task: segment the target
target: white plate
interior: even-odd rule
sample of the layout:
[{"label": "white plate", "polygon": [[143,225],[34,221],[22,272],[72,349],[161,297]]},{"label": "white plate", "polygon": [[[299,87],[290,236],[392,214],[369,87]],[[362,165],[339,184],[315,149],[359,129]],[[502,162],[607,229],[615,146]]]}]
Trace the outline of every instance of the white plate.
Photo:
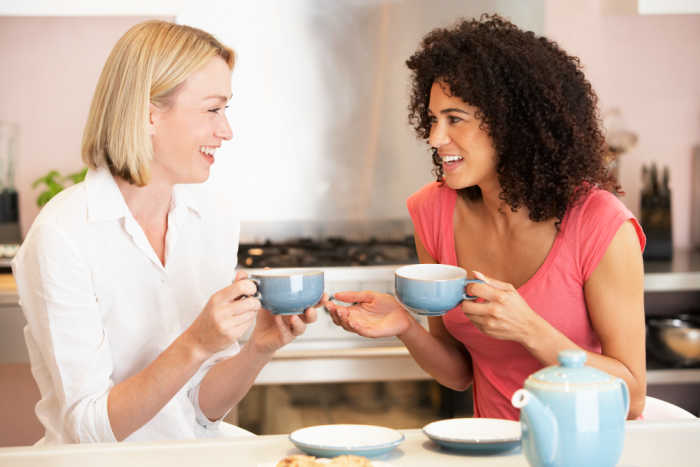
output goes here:
[{"label": "white plate", "polygon": [[519,422],[509,420],[482,418],[458,418],[433,422],[423,427],[423,432],[431,439],[445,448],[458,450],[491,452],[502,451],[512,449],[520,445],[521,435],[521,427]]},{"label": "white plate", "polygon": [[[372,464],[372,467],[392,467],[392,465],[386,462],[373,460],[370,459],[370,463]],[[278,460],[278,461],[271,463],[258,464],[258,467],[275,467],[282,459]],[[320,463],[324,464],[328,463],[332,460],[328,458],[317,458],[316,460]]]},{"label": "white plate", "polygon": [[367,425],[336,424],[332,425],[321,425],[304,428],[294,431],[288,437],[300,450],[317,457],[334,457],[345,454],[351,454],[368,457],[373,457],[381,455],[395,448],[405,439],[404,435],[396,430],[379,426]]}]

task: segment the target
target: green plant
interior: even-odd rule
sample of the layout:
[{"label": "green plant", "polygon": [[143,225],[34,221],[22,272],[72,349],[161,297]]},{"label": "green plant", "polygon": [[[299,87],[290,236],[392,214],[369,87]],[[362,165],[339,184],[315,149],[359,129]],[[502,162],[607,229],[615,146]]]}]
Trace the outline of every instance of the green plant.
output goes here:
[{"label": "green plant", "polygon": [[84,180],[87,170],[87,166],[80,171],[63,176],[57,170],[51,170],[45,175],[39,178],[33,182],[32,187],[36,188],[40,185],[45,185],[45,190],[40,193],[36,202],[39,207],[43,206],[54,196],[65,188],[65,183],[71,181],[74,185]]}]

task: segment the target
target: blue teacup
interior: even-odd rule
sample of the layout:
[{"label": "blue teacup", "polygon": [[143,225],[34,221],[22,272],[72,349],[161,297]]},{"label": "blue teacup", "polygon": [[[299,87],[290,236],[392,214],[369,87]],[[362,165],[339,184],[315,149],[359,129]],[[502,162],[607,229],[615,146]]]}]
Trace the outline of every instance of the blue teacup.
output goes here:
[{"label": "blue teacup", "polygon": [[263,271],[251,273],[250,278],[258,287],[257,297],[261,299],[262,306],[273,314],[284,315],[301,314],[306,309],[318,303],[324,291],[324,271],[297,269],[271,269]]},{"label": "blue teacup", "polygon": [[419,315],[432,316],[438,316],[443,314],[455,307],[463,300],[473,300],[478,298],[465,293],[465,286],[470,283],[484,281],[477,279],[467,279],[467,274],[464,269],[456,266],[437,264],[415,264],[401,267],[395,271],[395,292],[398,300],[404,308]]}]

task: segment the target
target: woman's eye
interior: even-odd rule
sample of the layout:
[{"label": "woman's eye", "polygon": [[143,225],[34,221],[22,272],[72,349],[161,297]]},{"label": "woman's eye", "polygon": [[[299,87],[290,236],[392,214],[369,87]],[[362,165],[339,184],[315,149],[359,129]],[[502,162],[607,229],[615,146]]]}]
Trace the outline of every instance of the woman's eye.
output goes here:
[{"label": "woman's eye", "polygon": [[463,120],[459,117],[453,116],[448,116],[448,120],[450,124],[454,124],[459,122]]},{"label": "woman's eye", "polygon": [[436,123],[437,123],[437,118],[433,116],[430,116],[429,119],[429,123],[432,125]]},{"label": "woman's eye", "polygon": [[214,109],[210,109],[207,111],[214,113],[218,113],[223,109],[227,109],[230,107],[227,105],[222,108],[223,107],[212,108]]}]

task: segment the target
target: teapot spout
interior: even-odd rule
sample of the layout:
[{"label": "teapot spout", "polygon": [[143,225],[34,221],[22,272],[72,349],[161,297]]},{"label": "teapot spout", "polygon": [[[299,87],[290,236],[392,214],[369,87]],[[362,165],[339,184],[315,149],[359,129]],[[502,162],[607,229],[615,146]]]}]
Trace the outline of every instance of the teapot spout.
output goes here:
[{"label": "teapot spout", "polygon": [[557,420],[550,408],[546,406],[532,393],[525,389],[519,389],[513,395],[511,401],[512,405],[521,410],[521,423],[523,430],[523,449],[525,450],[534,448],[539,459],[543,460],[545,465],[550,465],[554,460],[558,443],[558,425]]}]

